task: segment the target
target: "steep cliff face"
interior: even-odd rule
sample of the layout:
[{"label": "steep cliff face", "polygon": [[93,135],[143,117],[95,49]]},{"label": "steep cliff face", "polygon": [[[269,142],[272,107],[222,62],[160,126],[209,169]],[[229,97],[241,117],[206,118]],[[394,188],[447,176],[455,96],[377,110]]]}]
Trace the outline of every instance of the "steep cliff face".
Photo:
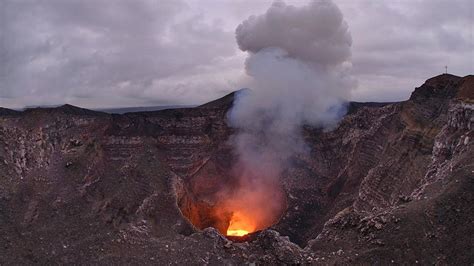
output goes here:
[{"label": "steep cliff face", "polygon": [[[417,263],[472,263],[474,259],[473,226],[474,154],[474,80],[472,75],[462,78],[451,75],[441,75],[431,79],[415,90],[408,101],[397,103],[351,103],[347,114],[335,129],[330,131],[309,127],[303,127],[303,134],[311,153],[291,157],[291,165],[280,178],[287,200],[283,217],[270,229],[247,236],[248,242],[232,242],[218,233],[226,230],[228,224],[213,217],[213,211],[218,201],[217,192],[234,182],[231,169],[236,157],[229,142],[234,130],[227,125],[226,113],[232,105],[234,93],[200,107],[118,115],[111,115],[66,105],[58,108],[32,109],[22,112],[0,108],[0,263],[122,263],[237,264],[247,262],[274,263]],[[217,228],[201,230],[210,226]]]},{"label": "steep cliff face", "polygon": [[[472,126],[474,119],[473,106],[468,99],[459,95],[462,87],[470,77],[465,78],[443,75],[429,80],[421,87],[416,89],[409,101],[399,104],[400,111],[396,113],[394,122],[400,126],[398,132],[391,130],[377,156],[377,164],[363,177],[353,202],[326,222],[322,231],[315,239],[310,241],[308,248],[320,254],[333,263],[359,263],[363,262],[378,263],[412,263],[435,264],[456,263],[467,264],[473,261],[474,247],[472,226],[474,222],[472,214],[472,206],[474,182],[474,151],[471,140],[473,135]],[[340,250],[339,255],[331,253]]]}]

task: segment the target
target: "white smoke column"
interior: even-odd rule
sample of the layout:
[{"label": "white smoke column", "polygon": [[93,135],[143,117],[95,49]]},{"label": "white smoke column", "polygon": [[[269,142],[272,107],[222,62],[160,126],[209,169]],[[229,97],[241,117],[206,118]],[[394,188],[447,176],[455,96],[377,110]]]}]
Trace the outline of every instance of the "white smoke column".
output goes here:
[{"label": "white smoke column", "polygon": [[[241,186],[236,196],[250,193],[257,195],[253,203],[249,204],[246,198],[247,212],[252,212],[255,206],[264,206],[267,212],[276,212],[281,206],[280,197],[275,197],[278,179],[284,167],[288,166],[289,157],[306,151],[300,131],[303,124],[317,125],[326,127],[336,124],[341,115],[340,111],[344,102],[348,100],[353,83],[348,73],[350,69],[350,55],[351,37],[341,11],[331,0],[315,0],[305,6],[299,7],[288,5],[281,1],[275,2],[263,15],[250,17],[236,28],[236,37],[240,50],[249,52],[245,67],[249,79],[245,85],[251,89],[240,92],[229,115],[230,124],[239,130],[233,140],[240,160],[236,166],[239,172]],[[279,217],[269,217],[270,221]]]}]

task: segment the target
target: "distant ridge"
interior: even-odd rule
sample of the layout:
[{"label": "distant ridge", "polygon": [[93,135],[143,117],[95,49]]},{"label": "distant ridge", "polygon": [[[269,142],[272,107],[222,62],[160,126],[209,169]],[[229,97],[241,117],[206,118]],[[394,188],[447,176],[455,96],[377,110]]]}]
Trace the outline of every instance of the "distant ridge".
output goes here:
[{"label": "distant ridge", "polygon": [[235,91],[228,94],[220,98],[209,102],[202,105],[198,106],[198,108],[219,108],[223,107],[230,108],[234,102],[235,94],[245,89],[240,89],[242,90]]},{"label": "distant ridge", "polygon": [[168,109],[174,109],[189,108],[196,107],[196,105],[171,105],[167,106],[158,106],[138,107],[133,107],[113,108],[108,108],[92,109],[94,110],[112,114],[123,114],[127,113],[144,112],[158,111]]},{"label": "distant ridge", "polygon": [[22,114],[20,113],[22,112],[18,111],[9,109],[0,107],[0,115],[9,116]]},{"label": "distant ridge", "polygon": [[29,108],[24,110],[23,113],[27,114],[30,113],[61,113],[71,115],[83,115],[90,116],[105,115],[105,112],[95,111],[75,106],[69,104],[65,104],[57,107],[50,107],[42,108],[44,107]]},{"label": "distant ridge", "polygon": [[[59,112],[64,114],[81,115],[87,115],[92,116],[110,114],[126,114],[130,113],[141,114],[147,113],[150,114],[155,112],[167,110],[190,109],[194,108],[217,109],[227,110],[231,108],[237,93],[246,89],[242,89],[230,93],[220,98],[198,106],[194,105],[177,105],[159,106],[137,107],[111,108],[103,108],[87,109],[67,104],[59,106],[50,106],[28,107],[23,110],[16,110],[0,107],[0,115],[5,116],[9,116],[20,115],[24,113],[32,113],[42,112],[50,113]],[[450,99],[455,98],[462,101],[470,103],[474,102],[474,95],[473,91],[474,83],[474,75],[470,75],[463,77],[450,74],[442,74],[426,80],[424,84],[413,91],[409,100],[423,101],[429,98],[446,98]],[[351,101],[346,103],[347,111],[347,115],[355,113],[359,109],[364,107],[373,108],[379,108],[396,102],[355,102]]]},{"label": "distant ridge", "polygon": [[468,78],[469,76],[463,78],[455,75],[449,74],[442,74],[431,78],[425,81],[425,82],[422,86],[415,88],[410,97],[410,100],[419,101],[423,101],[429,98],[433,98],[450,99],[455,98],[459,90],[459,83]]}]

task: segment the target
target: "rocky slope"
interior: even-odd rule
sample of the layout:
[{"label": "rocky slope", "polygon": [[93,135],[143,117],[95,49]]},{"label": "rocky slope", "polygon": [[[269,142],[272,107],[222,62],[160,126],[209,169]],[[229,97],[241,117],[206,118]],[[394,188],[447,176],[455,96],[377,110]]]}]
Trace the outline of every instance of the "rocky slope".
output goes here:
[{"label": "rocky slope", "polygon": [[267,264],[334,264],[357,263],[382,264],[392,263],[413,264],[472,264],[474,260],[474,218],[472,205],[474,188],[474,76],[458,77],[451,75],[441,75],[428,80],[414,91],[409,101],[387,104],[365,103],[351,103],[347,114],[335,129],[330,131],[309,127],[302,129],[311,153],[292,158],[292,166],[286,170],[280,180],[287,195],[286,210],[280,221],[270,229],[255,233],[240,241],[226,239],[220,233],[228,226],[214,220],[215,193],[220,187],[232,184],[231,167],[236,158],[228,141],[235,131],[226,124],[226,114],[233,101],[233,94],[199,107],[117,115],[112,115],[67,105],[56,108],[38,108],[19,112],[0,108],[0,264],[45,264],[68,263],[104,264],[127,263],[154,264],[240,264],[248,262]]}]

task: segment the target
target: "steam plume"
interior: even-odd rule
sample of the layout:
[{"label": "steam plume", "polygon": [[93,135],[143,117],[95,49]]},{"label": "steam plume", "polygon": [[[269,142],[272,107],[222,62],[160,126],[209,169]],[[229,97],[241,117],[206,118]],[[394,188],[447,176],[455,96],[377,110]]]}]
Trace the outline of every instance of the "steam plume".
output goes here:
[{"label": "steam plume", "polygon": [[[300,131],[303,124],[326,126],[334,125],[340,117],[342,104],[349,98],[352,81],[348,74],[350,67],[350,57],[351,35],[339,9],[332,1],[316,0],[303,7],[290,6],[280,1],[275,2],[263,15],[250,17],[239,25],[236,30],[236,37],[240,49],[249,53],[245,66],[248,77],[245,85],[251,89],[240,92],[229,115],[230,124],[239,130],[233,141],[239,157],[236,167],[240,174],[240,189],[236,195],[246,195],[241,212],[246,212],[255,217],[265,216],[257,227],[265,227],[272,224],[281,212],[283,198],[278,183],[278,179],[291,156],[301,153],[306,150]],[[266,206],[263,216],[254,206]],[[232,201],[233,206],[240,201],[239,197]]]}]

